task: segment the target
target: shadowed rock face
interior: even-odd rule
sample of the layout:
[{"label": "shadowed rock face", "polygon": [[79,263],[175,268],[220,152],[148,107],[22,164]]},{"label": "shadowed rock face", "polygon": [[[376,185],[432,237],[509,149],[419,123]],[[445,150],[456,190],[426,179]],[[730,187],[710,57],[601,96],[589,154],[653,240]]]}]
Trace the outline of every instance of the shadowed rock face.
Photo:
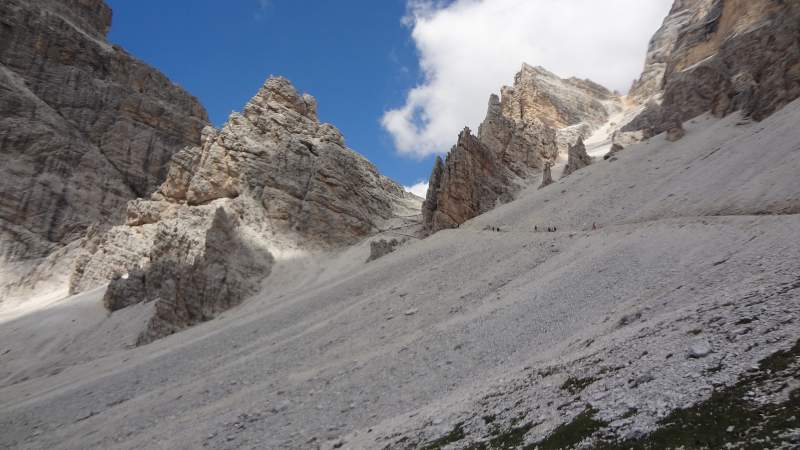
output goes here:
[{"label": "shadowed rock face", "polygon": [[391,180],[379,174],[370,162],[345,146],[343,137],[333,125],[319,123],[316,114],[316,101],[309,95],[300,95],[285,78],[270,78],[248,103],[242,113],[233,113],[222,129],[205,128],[201,146],[185,148],[173,158],[166,180],[150,199],[133,200],[128,206],[127,225],[112,228],[106,233],[86,241],[83,254],[72,276],[71,291],[77,293],[104,283],[114,275],[156,263],[151,250],[157,247],[160,233],[177,231],[189,245],[183,252],[187,258],[202,254],[203,237],[217,208],[223,207],[228,215],[238,217],[245,234],[270,249],[295,249],[310,250],[331,249],[353,244],[388,227],[400,218],[419,213],[419,201]]},{"label": "shadowed rock face", "polygon": [[0,180],[0,260],[11,261],[43,257],[59,246],[76,239],[93,223],[110,224],[121,221],[126,201],[151,193],[165,178],[167,164],[174,153],[183,147],[199,143],[201,131],[207,122],[206,112],[196,99],[155,70],[131,57],[121,49],[106,42],[105,37],[111,23],[111,9],[102,0],[4,0],[0,5],[0,149],[3,161]]},{"label": "shadowed rock face", "polygon": [[663,43],[654,47],[652,43],[644,75],[631,92],[638,95],[652,94],[659,89],[663,94],[663,102],[655,102],[630,124],[625,127],[625,131],[644,130],[648,137],[674,128],[674,121],[685,121],[708,111],[720,116],[739,110],[756,120],[762,120],[800,95],[800,3],[791,1],[764,0],[681,0],[676,2],[662,29],[652,41]]},{"label": "shadowed rock face", "polygon": [[562,79],[540,67],[533,67],[526,64],[516,76],[514,86],[502,88],[502,98],[491,95],[487,115],[476,137],[468,129],[464,130],[444,161],[437,158],[429,183],[429,189],[423,211],[425,230],[429,233],[453,227],[494,208],[497,204],[510,201],[517,192],[540,174],[546,165],[555,161],[560,151],[565,151],[579,139],[586,137],[608,119],[610,111],[620,107],[618,96],[589,80]]},{"label": "shadowed rock face", "polygon": [[[459,136],[458,142],[449,153],[444,162],[438,157],[429,182],[429,188],[426,201],[423,205],[423,218],[427,232],[434,232],[448,228],[453,228],[466,221],[495,207],[498,201],[511,201],[511,187],[517,177],[511,169],[503,163],[502,155],[496,153],[466,128]],[[554,140],[551,149],[555,151]],[[549,134],[554,139],[554,133]]]},{"label": "shadowed rock face", "polygon": [[212,319],[216,314],[237,305],[249,295],[257,291],[261,281],[270,274],[273,261],[272,255],[266,250],[251,248],[238,234],[239,223],[237,219],[226,214],[222,207],[215,211],[214,217],[206,233],[202,252],[193,258],[186,258],[192,254],[191,247],[195,244],[182,235],[176,235],[168,232],[158,235],[151,251],[151,264],[145,268],[136,270],[111,282],[103,301],[112,312],[137,303],[155,301],[155,311],[145,330],[138,338],[138,344],[145,344],[198,323]]}]

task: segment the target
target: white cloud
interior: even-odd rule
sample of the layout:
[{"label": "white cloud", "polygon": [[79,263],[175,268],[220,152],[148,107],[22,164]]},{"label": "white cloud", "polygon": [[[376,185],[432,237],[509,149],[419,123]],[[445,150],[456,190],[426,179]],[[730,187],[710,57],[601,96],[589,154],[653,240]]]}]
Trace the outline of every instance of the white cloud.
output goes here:
[{"label": "white cloud", "polygon": [[512,82],[523,62],[544,67],[564,77],[575,76],[591,79],[610,88],[625,92],[641,71],[649,39],[658,28],[669,10],[672,0],[460,0],[446,2],[439,0],[408,0],[409,15],[403,20],[411,29],[412,38],[417,48],[424,81],[408,93],[405,105],[385,113],[381,124],[393,137],[396,149],[403,154],[418,156],[446,152],[454,142],[458,131],[467,125],[475,130],[484,117],[489,95]]},{"label": "white cloud", "polygon": [[412,186],[404,186],[405,190],[418,196],[424,198],[426,197],[429,185],[429,183],[424,181],[420,181]]}]

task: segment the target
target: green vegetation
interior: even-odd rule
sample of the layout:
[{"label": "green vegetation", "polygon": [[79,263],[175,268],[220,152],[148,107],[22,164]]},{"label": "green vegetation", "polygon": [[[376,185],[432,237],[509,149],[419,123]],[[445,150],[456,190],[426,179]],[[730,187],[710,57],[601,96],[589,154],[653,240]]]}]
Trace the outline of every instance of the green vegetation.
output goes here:
[{"label": "green vegetation", "polygon": [[574,395],[576,395],[583,391],[584,389],[596,381],[596,379],[590,377],[586,378],[582,378],[570,377],[562,384],[561,389]]},{"label": "green vegetation", "polygon": [[[690,408],[675,411],[659,423],[660,428],[643,438],[618,441],[596,440],[592,448],[599,450],[644,450],[679,449],[692,450],[725,448],[726,444],[735,444],[737,449],[752,450],[781,447],[790,448],[797,443],[797,437],[790,434],[791,430],[800,429],[800,387],[788,392],[785,401],[779,404],[760,404],[747,398],[764,385],[779,386],[786,390],[791,388],[787,381],[800,379],[800,340],[792,349],[776,353],[762,361],[758,369],[746,375],[734,386],[715,392],[709,399]],[[500,431],[494,416],[483,416],[484,423],[492,427],[490,441],[469,445],[470,450],[518,449],[527,450],[565,450],[573,448],[609,425],[595,417],[598,411],[588,408],[570,422],[560,426],[539,443],[524,445],[526,434],[537,425],[530,422],[517,426],[521,420],[512,421],[510,429]],[[427,450],[436,450],[464,439],[463,423],[458,423],[449,434],[422,447]],[[571,378],[562,385],[563,390],[576,394],[596,380]],[[624,416],[631,417],[637,412],[632,409]]]},{"label": "green vegetation", "polygon": [[587,408],[586,410],[577,416],[570,422],[562,425],[555,429],[549,436],[539,443],[530,445],[524,448],[527,450],[539,449],[540,450],[553,450],[568,449],[573,447],[607,425],[607,423],[598,420],[594,417],[597,411],[591,408]]},{"label": "green vegetation", "polygon": [[[745,399],[747,393],[768,383],[781,383],[785,380],[800,378],[800,340],[791,350],[777,353],[761,362],[758,371],[745,376],[734,386],[714,393],[710,399],[690,408],[676,411],[660,422],[662,427],[642,439],[597,444],[597,450],[623,450],[668,449],[683,448],[687,450],[724,448],[727,443],[737,443],[736,449],[749,450],[780,447],[782,443],[790,446],[798,443],[783,433],[787,431],[800,428],[800,390],[796,389],[789,393],[787,401],[781,404],[760,405]],[[784,388],[789,388],[784,382]]]},{"label": "green vegetation", "polygon": [[429,443],[425,444],[420,448],[423,450],[437,450],[442,448],[452,443],[458,442],[465,438],[465,435],[463,429],[463,423],[457,423],[454,427],[448,434],[436,440]]}]

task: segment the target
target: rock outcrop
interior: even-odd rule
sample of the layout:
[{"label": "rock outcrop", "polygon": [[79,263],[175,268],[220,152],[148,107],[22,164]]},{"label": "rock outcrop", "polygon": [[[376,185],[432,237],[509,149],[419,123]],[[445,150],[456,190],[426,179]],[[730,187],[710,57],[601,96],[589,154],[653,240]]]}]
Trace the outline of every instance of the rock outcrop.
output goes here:
[{"label": "rock outcrop", "polygon": [[653,42],[661,43],[651,46],[644,74],[634,87],[632,95],[650,95],[660,85],[663,100],[652,102],[641,115],[622,130],[627,131],[643,130],[647,137],[675,128],[674,121],[682,122],[709,111],[719,117],[739,110],[756,120],[761,120],[796,98],[800,97],[800,3],[790,1],[760,0],[678,0]]},{"label": "rock outcrop", "polygon": [[394,238],[389,240],[385,239],[380,239],[370,242],[370,254],[366,262],[370,262],[376,260],[393,252],[401,245],[405,242]]},{"label": "rock outcrop", "polygon": [[[465,128],[460,134],[457,143],[449,153],[444,162],[438,157],[429,183],[427,198],[423,206],[423,221],[429,233],[456,226],[495,207],[498,202],[506,202],[512,199],[511,193],[518,179],[543,161],[540,154],[531,154],[519,159],[509,159],[510,165],[504,162],[505,154],[497,152],[482,141],[481,136],[475,137],[469,128]],[[549,131],[550,143],[543,142],[541,147],[526,147],[522,145],[514,147],[514,151],[543,151],[555,156],[555,135],[552,129],[543,126],[542,131]],[[508,139],[522,138],[509,133]]]},{"label": "rock outcrop", "polygon": [[709,8],[711,0],[676,0],[662,25],[650,40],[643,71],[639,79],[635,80],[628,94],[628,98],[639,104],[645,104],[649,101],[660,98],[663,93],[663,85],[666,72],[673,55],[676,44],[684,28],[699,21],[699,17]]},{"label": "rock outcrop", "polygon": [[0,265],[20,264],[42,258],[64,245],[81,237],[91,223],[107,226],[122,221],[125,203],[137,197],[150,194],[164,180],[168,160],[182,147],[199,144],[201,131],[208,121],[205,111],[198,101],[157,71],[132,57],[120,48],[107,43],[106,35],[111,23],[111,9],[101,0],[5,0],[0,5],[0,146],[3,162],[0,170]]},{"label": "rock outcrop", "polygon": [[147,326],[137,340],[137,344],[145,344],[201,322],[212,319],[218,313],[237,305],[247,297],[257,291],[262,280],[269,275],[274,259],[267,249],[255,248],[239,234],[239,219],[230,216],[220,207],[215,212],[211,223],[205,234],[200,254],[193,256],[197,243],[183,235],[162,229],[155,239],[151,249],[150,264],[114,279],[105,294],[104,302],[110,311],[115,311],[137,303],[154,301],[154,313]]},{"label": "rock outcrop", "polygon": [[542,189],[554,183],[552,176],[552,172],[551,168],[553,166],[549,163],[546,163],[545,167],[542,173],[542,181],[540,185],[539,184],[539,189]]},{"label": "rock outcrop", "polygon": [[494,95],[490,97],[487,115],[475,137],[468,128],[463,131],[444,161],[437,159],[429,181],[429,189],[423,211],[425,230],[429,233],[453,227],[494,208],[497,204],[510,201],[519,190],[536,179],[548,163],[554,163],[561,153],[566,153],[569,147],[579,140],[587,137],[607,120],[611,113],[622,107],[618,97],[606,89],[588,80],[562,79],[542,68],[525,64],[515,78],[514,86],[501,88],[501,97]]},{"label": "rock outcrop", "polygon": [[576,171],[588,166],[592,163],[592,159],[588,154],[586,148],[582,139],[580,139],[574,144],[569,147],[568,156],[568,160],[563,172],[562,177],[563,178],[568,176]]},{"label": "rock outcrop", "polygon": [[233,113],[222,129],[205,128],[201,146],[186,148],[174,156],[165,181],[149,200],[136,200],[129,203],[126,225],[113,228],[105,234],[85,241],[85,251],[71,279],[71,292],[76,293],[103,283],[115,274],[120,274],[153,264],[152,249],[158,246],[158,236],[166,232],[181,234],[184,241],[191,243],[183,252],[190,259],[202,254],[205,235],[218,208],[240,221],[239,233],[250,241],[276,252],[288,249],[325,250],[355,243],[368,236],[390,227],[401,218],[419,213],[419,200],[389,179],[379,174],[371,163],[345,146],[341,133],[333,125],[319,123],[316,114],[316,101],[309,95],[300,95],[287,79],[271,77],[248,103],[242,113]]}]

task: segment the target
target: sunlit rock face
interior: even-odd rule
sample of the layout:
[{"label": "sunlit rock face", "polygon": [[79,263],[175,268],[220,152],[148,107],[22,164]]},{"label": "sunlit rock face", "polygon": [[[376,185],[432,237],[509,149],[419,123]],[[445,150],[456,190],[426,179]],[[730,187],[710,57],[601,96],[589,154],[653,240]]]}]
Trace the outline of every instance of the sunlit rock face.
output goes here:
[{"label": "sunlit rock face", "polygon": [[188,147],[174,156],[165,181],[149,199],[138,199],[128,204],[126,225],[114,227],[106,233],[85,239],[82,255],[71,280],[71,292],[77,293],[103,283],[116,275],[158,262],[159,236],[186,242],[181,254],[187,264],[202,256],[207,233],[219,208],[238,221],[238,233],[248,238],[250,246],[275,251],[290,249],[323,250],[344,247],[390,227],[402,218],[419,213],[420,200],[380,173],[369,161],[345,146],[342,134],[332,125],[319,123],[316,114],[316,101],[309,95],[301,95],[285,78],[270,78],[240,113],[233,113],[221,129],[205,128],[200,146]]},{"label": "sunlit rock face", "polygon": [[674,122],[687,120],[708,111],[720,116],[740,110],[755,120],[761,120],[800,96],[800,3],[771,0],[677,0],[662,28],[652,40],[643,76],[634,85],[631,95],[638,99],[654,99],[645,111],[626,127],[625,131],[643,130],[647,137],[674,128]]},{"label": "sunlit rock face", "polygon": [[492,209],[498,204],[510,201],[520,189],[539,177],[547,164],[551,164],[579,140],[587,137],[609,119],[609,115],[622,107],[618,96],[593,82],[574,78],[562,79],[545,69],[525,64],[515,78],[514,86],[501,88],[501,96],[491,95],[486,117],[475,137],[468,128],[460,134],[458,141],[444,160],[437,160],[430,179],[428,195],[423,210],[426,233],[432,233],[447,228],[451,228]]}]

